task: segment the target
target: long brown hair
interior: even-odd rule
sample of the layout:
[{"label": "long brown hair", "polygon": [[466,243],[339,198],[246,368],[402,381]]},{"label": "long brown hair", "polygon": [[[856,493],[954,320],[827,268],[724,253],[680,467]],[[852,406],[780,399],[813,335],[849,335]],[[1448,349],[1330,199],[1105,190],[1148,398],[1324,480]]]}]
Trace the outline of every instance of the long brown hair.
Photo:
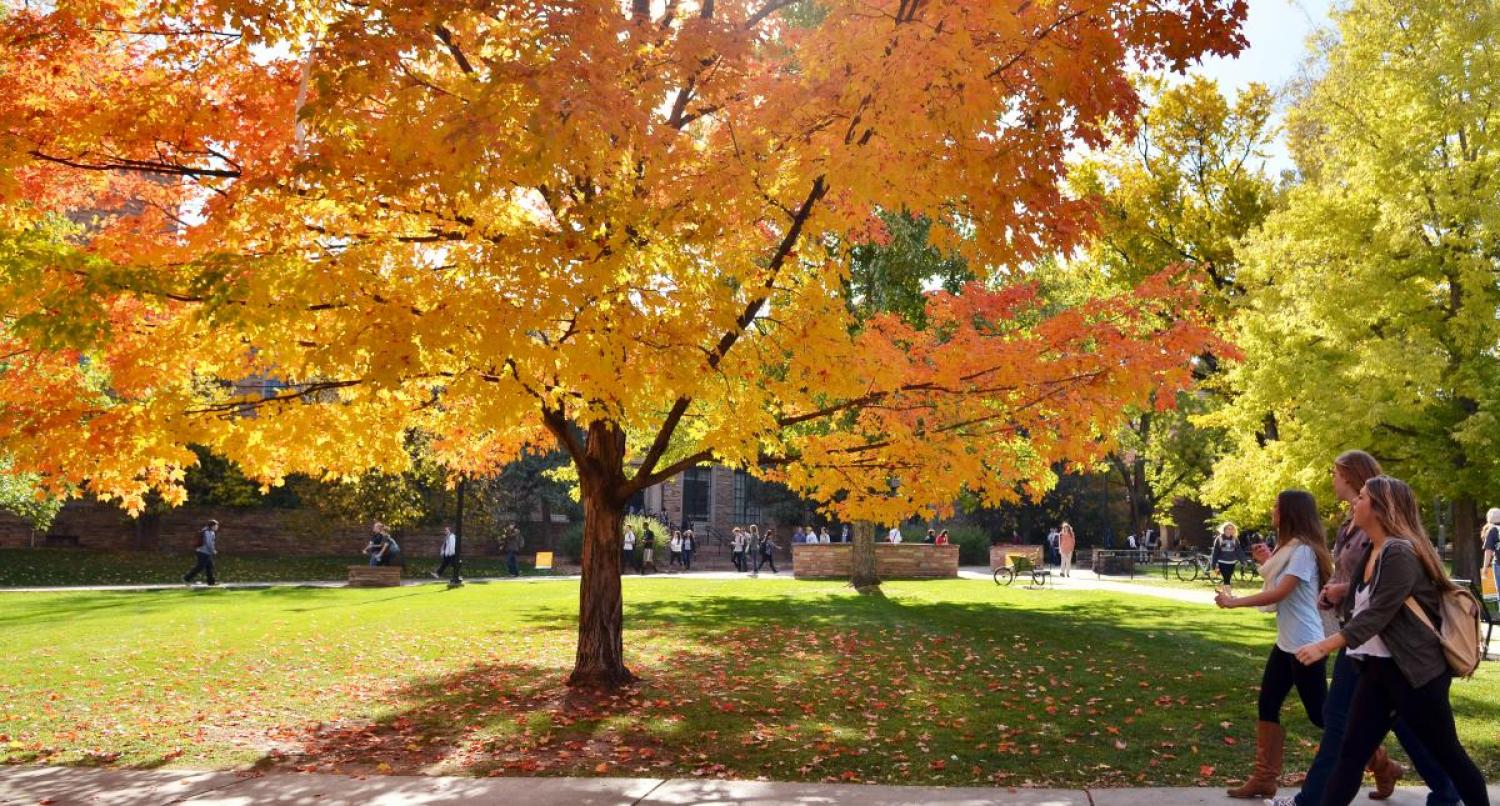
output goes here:
[{"label": "long brown hair", "polygon": [[1360,450],[1350,450],[1342,453],[1334,460],[1334,465],[1340,474],[1350,485],[1353,489],[1358,490],[1370,479],[1383,474],[1381,466],[1377,460],[1367,452]]},{"label": "long brown hair", "polygon": [[1301,490],[1285,490],[1278,494],[1276,504],[1277,516],[1277,546],[1287,546],[1293,541],[1298,541],[1310,547],[1314,552],[1319,574],[1319,587],[1326,582],[1333,570],[1333,560],[1326,543],[1326,534],[1322,520],[1318,512],[1316,500],[1311,493]]},{"label": "long brown hair", "polygon": [[1404,481],[1380,474],[1366,481],[1363,488],[1370,503],[1371,515],[1376,518],[1389,536],[1405,539],[1411,543],[1429,579],[1441,590],[1451,590],[1456,588],[1443,568],[1441,561],[1422,524],[1419,505],[1412,489]]}]

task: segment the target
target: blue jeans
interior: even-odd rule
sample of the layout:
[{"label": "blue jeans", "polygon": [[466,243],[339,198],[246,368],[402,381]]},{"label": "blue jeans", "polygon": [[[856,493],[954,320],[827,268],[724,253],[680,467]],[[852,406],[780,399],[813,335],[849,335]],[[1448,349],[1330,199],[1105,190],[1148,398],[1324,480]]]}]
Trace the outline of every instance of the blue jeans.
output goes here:
[{"label": "blue jeans", "polygon": [[[1317,752],[1296,801],[1299,806],[1316,806],[1322,803],[1328,780],[1338,759],[1348,723],[1350,708],[1358,678],[1358,668],[1341,650],[1334,663],[1332,679],[1325,702],[1324,715],[1324,732]],[[1430,806],[1455,806],[1461,801],[1453,783],[1436,760],[1416,738],[1404,722],[1397,719],[1393,731],[1419,774],[1430,790],[1426,802]]]}]

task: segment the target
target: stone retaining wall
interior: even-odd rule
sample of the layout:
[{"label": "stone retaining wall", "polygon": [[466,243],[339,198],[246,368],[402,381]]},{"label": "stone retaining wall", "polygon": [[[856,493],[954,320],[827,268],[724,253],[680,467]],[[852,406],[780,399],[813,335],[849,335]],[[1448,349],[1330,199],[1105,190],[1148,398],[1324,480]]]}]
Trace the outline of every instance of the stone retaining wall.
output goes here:
[{"label": "stone retaining wall", "polygon": [[[958,573],[959,546],[953,545],[907,544],[878,543],[874,545],[876,556],[876,573],[882,579],[955,578]],[[849,578],[851,571],[852,544],[793,544],[793,570],[795,578]]]}]

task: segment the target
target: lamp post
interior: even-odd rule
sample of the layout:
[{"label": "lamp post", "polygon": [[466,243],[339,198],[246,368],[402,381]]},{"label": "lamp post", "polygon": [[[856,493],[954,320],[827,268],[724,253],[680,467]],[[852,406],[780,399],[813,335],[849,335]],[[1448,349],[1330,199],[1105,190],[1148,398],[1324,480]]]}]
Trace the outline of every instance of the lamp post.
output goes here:
[{"label": "lamp post", "polygon": [[465,488],[466,479],[461,474],[456,486],[456,493],[457,497],[455,519],[455,550],[452,568],[452,576],[448,584],[449,588],[462,586],[463,582],[460,574],[464,508]]}]

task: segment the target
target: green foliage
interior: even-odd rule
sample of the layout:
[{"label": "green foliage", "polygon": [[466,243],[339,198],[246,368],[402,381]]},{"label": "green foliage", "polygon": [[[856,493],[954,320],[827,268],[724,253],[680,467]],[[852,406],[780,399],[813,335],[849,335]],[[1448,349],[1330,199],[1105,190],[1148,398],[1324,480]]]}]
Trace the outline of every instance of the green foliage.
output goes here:
[{"label": "green foliage", "polygon": [[846,288],[848,306],[860,322],[879,312],[894,312],[920,329],[925,323],[925,293],[938,287],[953,293],[974,277],[961,257],[943,252],[928,241],[932,223],[927,219],[904,211],[885,211],[878,215],[878,232],[868,241],[849,247],[849,278]]},{"label": "green foliage", "polygon": [[236,464],[200,446],[190,446],[198,459],[197,464],[188,468],[185,474],[184,483],[189,499],[194,505],[237,507],[249,507],[266,506],[288,508],[298,506],[300,502],[292,487],[285,485],[271,487],[267,493],[261,493],[261,485],[247,478]]},{"label": "green foliage", "polygon": [[1500,367],[1494,348],[1500,341],[1500,290],[1495,273],[1500,247],[1500,135],[1493,111],[1500,107],[1500,72],[1493,55],[1500,46],[1500,5],[1454,0],[1357,0],[1335,15],[1339,34],[1321,42],[1325,73],[1305,88],[1291,115],[1295,158],[1305,180],[1246,245],[1241,282],[1248,292],[1235,333],[1247,359],[1230,372],[1233,404],[1204,420],[1230,429],[1234,451],[1219,462],[1207,493],[1237,516],[1265,508],[1281,487],[1305,487],[1330,500],[1329,467],[1335,455],[1348,448],[1370,449],[1394,474],[1410,480],[1425,499],[1438,494],[1468,503],[1489,501],[1500,482]]},{"label": "green foliage", "polygon": [[[1185,264],[1206,279],[1200,310],[1225,322],[1242,291],[1236,246],[1277,204],[1278,192],[1261,167],[1275,133],[1270,122],[1274,99],[1264,85],[1250,84],[1230,102],[1209,77],[1197,76],[1179,85],[1144,78],[1151,103],[1139,121],[1135,139],[1080,161],[1069,179],[1073,192],[1095,202],[1097,227],[1078,259],[1047,268],[1042,275],[1052,294],[1065,301],[1132,286],[1172,265]],[[1204,355],[1198,360],[1199,387],[1136,412],[1117,436],[1118,446],[1108,464],[1128,490],[1132,511],[1131,532],[1171,520],[1169,510],[1161,504],[1180,496],[1193,497],[1208,478],[1214,461],[1226,449],[1224,429],[1193,420],[1223,405],[1218,368],[1222,356]]]},{"label": "green foliage", "polygon": [[49,494],[38,486],[39,478],[28,474],[14,474],[9,472],[10,462],[0,457],[0,508],[25,520],[37,530],[47,530],[62,505],[62,499]]},{"label": "green foliage", "polygon": [[563,535],[558,548],[560,554],[577,562],[581,562],[584,538],[584,523],[579,521],[567,524],[563,531]]},{"label": "green foliage", "polygon": [[989,561],[990,536],[981,527],[969,525],[949,527],[950,542],[959,546],[960,565],[988,565]]}]

